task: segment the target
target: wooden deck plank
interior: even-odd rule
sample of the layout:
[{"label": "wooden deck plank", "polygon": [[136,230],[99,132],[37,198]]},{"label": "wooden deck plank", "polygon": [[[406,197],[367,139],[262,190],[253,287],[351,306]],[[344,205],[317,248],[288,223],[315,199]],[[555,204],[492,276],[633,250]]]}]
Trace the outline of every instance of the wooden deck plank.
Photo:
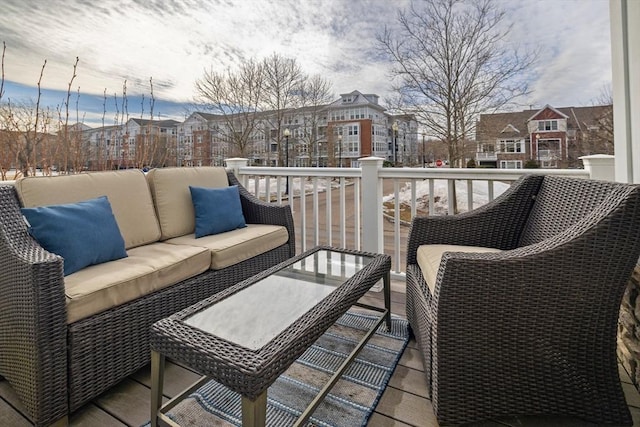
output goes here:
[{"label": "wooden deck plank", "polygon": [[[165,364],[164,378],[163,395],[170,399],[179,394],[202,377],[198,374],[191,370],[167,360]],[[151,386],[150,375],[150,365],[147,365],[131,376],[131,378],[146,386],[150,391]]]},{"label": "wooden deck plank", "polygon": [[386,416],[379,413],[374,412],[371,416],[368,422],[368,427],[411,427],[410,425]]},{"label": "wooden deck plank", "polygon": [[28,419],[23,416],[4,400],[0,399],[0,425],[4,426],[27,427],[33,425]]},{"label": "wooden deck plank", "polygon": [[388,384],[390,386],[428,399],[429,395],[425,376],[423,371],[410,368],[402,365],[398,365],[395,370]]},{"label": "wooden deck plank", "polygon": [[421,355],[417,349],[413,347],[407,347],[400,359],[399,364],[400,365],[420,371],[423,371],[424,369]]},{"label": "wooden deck plank", "polygon": [[9,404],[9,407],[21,414],[25,414],[26,412],[24,406],[13,389],[11,387],[7,381],[3,378],[0,382],[0,398],[5,402]]},{"label": "wooden deck plank", "polygon": [[91,403],[84,406],[70,417],[69,424],[72,427],[98,426],[105,427],[121,427],[128,426],[92,403]]},{"label": "wooden deck plank", "polygon": [[[127,378],[103,394],[93,401],[98,407],[129,426],[140,426],[150,420],[150,389],[144,385],[129,378]],[[165,397],[164,402],[168,401]]]},{"label": "wooden deck plank", "polygon": [[424,398],[393,387],[388,386],[385,390],[375,410],[377,413],[414,426],[425,427],[439,427],[429,400]]}]

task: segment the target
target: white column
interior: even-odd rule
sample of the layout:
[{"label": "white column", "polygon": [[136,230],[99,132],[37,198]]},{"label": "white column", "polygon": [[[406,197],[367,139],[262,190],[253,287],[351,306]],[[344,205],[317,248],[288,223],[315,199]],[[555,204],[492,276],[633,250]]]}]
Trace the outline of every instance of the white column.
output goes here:
[{"label": "white column", "polygon": [[362,172],[362,182],[361,186],[362,198],[362,225],[363,229],[362,238],[362,249],[369,252],[380,253],[384,253],[382,200],[383,194],[382,183],[379,177],[379,171],[382,167],[384,159],[377,157],[368,157],[359,159]]},{"label": "white column", "polygon": [[616,181],[634,183],[640,183],[640,32],[640,1],[634,0],[610,0],[610,13],[612,56],[612,86],[614,121],[615,177]]},{"label": "white column", "polygon": [[235,175],[242,184],[245,185],[239,174],[239,168],[248,166],[249,159],[245,158],[230,158],[225,160],[226,168],[232,170]]},{"label": "white column", "polygon": [[615,181],[615,157],[611,155],[598,154],[594,155],[591,155],[579,157],[580,160],[582,160],[585,170],[589,172],[591,179],[600,180]]}]

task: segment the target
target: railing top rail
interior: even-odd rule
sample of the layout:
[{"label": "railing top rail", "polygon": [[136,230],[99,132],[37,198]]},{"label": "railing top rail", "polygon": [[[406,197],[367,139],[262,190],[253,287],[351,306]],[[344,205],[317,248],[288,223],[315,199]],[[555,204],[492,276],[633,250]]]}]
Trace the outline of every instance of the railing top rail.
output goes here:
[{"label": "railing top rail", "polygon": [[319,167],[265,167],[248,166],[239,168],[239,174],[244,175],[283,176],[302,176],[300,177],[317,176],[344,177],[350,177],[359,178],[362,174],[360,168]]},{"label": "railing top rail", "polygon": [[[496,169],[474,168],[380,168],[378,176],[382,178],[431,179],[486,180],[497,180],[512,181],[517,180],[520,176],[528,174],[558,175],[588,178],[590,173],[583,169]],[[361,174],[361,168],[311,167],[266,167],[246,166],[239,169],[240,175],[289,176],[305,177],[312,176],[345,177],[360,178]]]},{"label": "railing top rail", "polygon": [[405,178],[428,179],[450,179],[491,180],[507,180],[505,181],[517,180],[520,176],[529,174],[558,175],[588,178],[589,174],[588,171],[581,169],[498,169],[476,168],[384,168],[380,170],[379,176],[383,178]]}]

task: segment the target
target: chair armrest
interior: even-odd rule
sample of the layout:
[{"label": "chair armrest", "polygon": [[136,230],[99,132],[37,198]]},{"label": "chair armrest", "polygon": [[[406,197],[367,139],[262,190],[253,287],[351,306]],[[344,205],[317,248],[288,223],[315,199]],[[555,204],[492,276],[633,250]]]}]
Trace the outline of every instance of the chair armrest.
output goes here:
[{"label": "chair armrest", "polygon": [[32,419],[39,424],[48,424],[59,419],[67,414],[67,339],[66,308],[62,258],[46,251],[29,235],[21,213],[15,189],[12,185],[0,185],[0,299],[2,306],[0,313],[0,374],[7,379],[20,398]]},{"label": "chair armrest", "polygon": [[249,191],[240,184],[233,172],[229,171],[227,173],[230,185],[237,185],[239,190],[243,212],[247,223],[258,224],[280,225],[286,227],[289,237],[290,256],[295,256],[295,231],[293,218],[291,210],[289,206],[283,206],[272,203],[268,203],[261,200],[252,195]]},{"label": "chair armrest", "polygon": [[529,175],[521,178],[513,183],[511,187],[496,199],[477,209],[461,214],[449,216],[427,216],[414,218],[408,238],[407,255],[407,265],[416,264],[416,251],[420,245],[429,244],[445,244],[490,247],[508,250],[516,247],[521,233],[534,202],[536,194],[543,180],[543,176]]}]

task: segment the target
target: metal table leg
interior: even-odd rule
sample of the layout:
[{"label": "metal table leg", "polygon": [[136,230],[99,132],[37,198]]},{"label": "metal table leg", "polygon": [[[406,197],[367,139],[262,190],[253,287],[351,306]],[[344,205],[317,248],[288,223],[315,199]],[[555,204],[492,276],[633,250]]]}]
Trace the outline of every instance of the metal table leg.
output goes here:
[{"label": "metal table leg", "polygon": [[162,405],[164,372],[165,356],[153,350],[151,352],[151,427],[158,427],[158,413]]},{"label": "metal table leg", "polygon": [[241,401],[242,409],[242,427],[264,427],[266,424],[267,391],[265,390],[254,400],[251,400],[243,396]]},{"label": "metal table leg", "polygon": [[390,283],[391,285],[390,273],[388,270],[383,277],[383,283],[384,301],[387,312],[385,316],[385,320],[388,331],[391,332],[391,294]]}]

